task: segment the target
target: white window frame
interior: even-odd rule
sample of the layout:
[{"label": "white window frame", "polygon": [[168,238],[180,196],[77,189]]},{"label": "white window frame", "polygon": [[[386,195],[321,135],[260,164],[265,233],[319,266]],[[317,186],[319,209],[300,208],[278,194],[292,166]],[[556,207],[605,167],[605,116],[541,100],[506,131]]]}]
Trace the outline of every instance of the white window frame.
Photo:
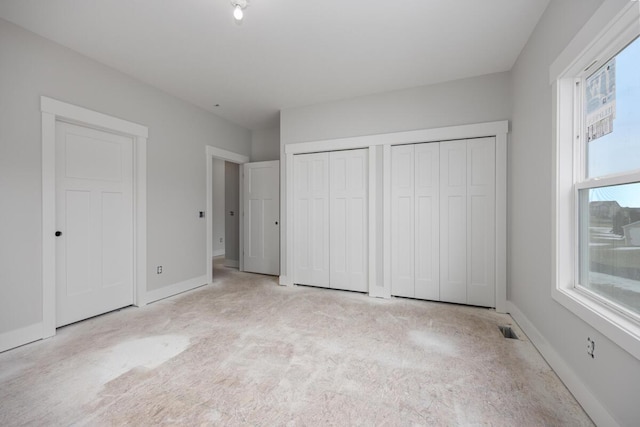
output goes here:
[{"label": "white window frame", "polygon": [[618,309],[615,304],[577,286],[579,277],[579,222],[578,195],[580,189],[627,183],[631,173],[608,176],[603,178],[585,179],[584,167],[585,163],[584,145],[582,141],[583,121],[582,85],[585,77],[602,66],[640,34],[640,3],[636,1],[607,0],[587,23],[550,67],[550,81],[553,92],[553,173],[553,228],[552,263],[553,273],[552,298],[638,359],[640,359],[640,321]]}]

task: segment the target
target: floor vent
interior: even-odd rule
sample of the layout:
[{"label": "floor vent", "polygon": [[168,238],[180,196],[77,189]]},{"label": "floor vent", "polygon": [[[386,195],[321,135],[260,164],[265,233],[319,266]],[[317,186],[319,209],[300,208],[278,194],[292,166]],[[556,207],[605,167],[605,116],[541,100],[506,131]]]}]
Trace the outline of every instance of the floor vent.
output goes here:
[{"label": "floor vent", "polygon": [[499,329],[504,337],[506,338],[513,339],[518,339],[518,337],[511,327],[509,326],[499,326]]}]

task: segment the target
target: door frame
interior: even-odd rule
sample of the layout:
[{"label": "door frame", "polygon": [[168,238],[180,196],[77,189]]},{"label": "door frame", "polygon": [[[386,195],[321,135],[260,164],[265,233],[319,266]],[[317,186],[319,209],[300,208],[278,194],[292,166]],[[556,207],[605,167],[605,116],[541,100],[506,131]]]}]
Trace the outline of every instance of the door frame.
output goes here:
[{"label": "door frame", "polygon": [[[250,158],[244,155],[207,145],[206,150],[206,205],[205,209],[206,227],[206,271],[207,283],[211,284],[213,281],[212,263],[213,259],[213,212],[212,208],[213,196],[213,169],[212,162],[214,158],[235,163],[240,165],[239,171],[240,175],[239,188],[239,193],[240,213],[244,212],[243,201],[243,188],[242,165],[249,162]],[[241,218],[239,222],[239,264],[239,270],[243,271],[244,258],[243,253],[243,222]]]},{"label": "door frame", "polygon": [[133,144],[133,269],[134,306],[142,306],[146,304],[146,262],[147,256],[146,233],[146,154],[148,134],[148,127],[44,96],[41,96],[40,103],[42,119],[42,293],[42,339],[56,335],[56,247],[55,239],[56,221],[56,160],[55,156],[56,134],[56,122],[65,122],[121,135],[132,138]]}]

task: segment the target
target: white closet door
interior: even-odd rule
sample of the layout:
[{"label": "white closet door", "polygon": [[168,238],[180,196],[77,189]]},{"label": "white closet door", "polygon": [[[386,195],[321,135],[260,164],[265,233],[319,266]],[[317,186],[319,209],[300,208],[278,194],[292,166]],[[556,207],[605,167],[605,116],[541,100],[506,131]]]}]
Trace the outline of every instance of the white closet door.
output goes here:
[{"label": "white closet door", "polygon": [[414,244],[415,240],[414,231],[414,217],[415,213],[414,198],[414,157],[415,145],[410,145],[391,146],[391,221],[392,225],[391,236],[391,294],[396,296],[415,297],[415,282],[414,267],[415,255]]},{"label": "white closet door", "polygon": [[317,153],[298,155],[294,156],[294,174],[295,180],[294,201],[294,283],[329,287],[329,153]]},{"label": "white closet door", "polygon": [[461,141],[448,141],[440,143],[440,254],[441,258],[440,269],[440,300],[450,302],[467,304],[467,298],[467,144],[467,140]]},{"label": "white closet door", "polygon": [[491,307],[495,306],[495,166],[495,138],[483,138],[479,139],[469,140],[467,150],[468,173],[467,177],[468,205],[467,209],[468,221],[467,244],[468,270],[467,304]]},{"label": "white closet door", "polygon": [[340,151],[329,153],[330,175],[330,246],[330,287],[340,289],[363,292],[368,291],[368,241],[367,237],[368,229],[368,150],[363,148],[358,150]]},{"label": "white closet door", "polygon": [[439,253],[439,155],[439,143],[416,144],[414,156],[415,162],[415,234],[415,242],[414,246],[415,254],[415,298],[434,300],[440,300]]}]

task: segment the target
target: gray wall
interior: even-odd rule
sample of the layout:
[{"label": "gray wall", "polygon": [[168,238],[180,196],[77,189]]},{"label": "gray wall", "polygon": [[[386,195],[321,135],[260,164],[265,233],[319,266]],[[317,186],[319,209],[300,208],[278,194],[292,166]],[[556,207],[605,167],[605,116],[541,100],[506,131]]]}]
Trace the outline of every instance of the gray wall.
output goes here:
[{"label": "gray wall", "polygon": [[239,175],[240,167],[238,164],[226,161],[225,164],[225,208],[226,212],[225,229],[225,265],[237,267],[239,262],[239,222],[241,218],[239,204],[240,198]]},{"label": "gray wall", "polygon": [[366,96],[334,102],[284,110],[281,113],[281,136],[282,144],[356,136],[475,123],[507,119],[510,115],[510,96],[509,73],[505,72],[440,84]]},{"label": "gray wall", "polygon": [[[41,128],[40,95],[47,96],[148,126],[148,242],[148,289],[152,290],[206,275],[206,221],[198,217],[198,211],[205,211],[206,181],[205,145],[212,145],[248,156],[251,148],[251,132],[142,83],[132,78],[0,19],[0,171],[0,291],[0,334],[38,323],[42,320],[41,181]],[[156,275],[155,265],[164,265],[164,274]]]},{"label": "gray wall", "polygon": [[276,160],[280,159],[280,127],[276,127],[271,129],[252,131],[251,156],[251,162],[255,162]]},{"label": "gray wall", "polygon": [[[588,389],[622,426],[638,425],[640,414],[638,399],[640,395],[640,362],[590,327],[553,300],[551,295],[552,267],[550,256],[552,241],[551,205],[552,193],[552,92],[549,83],[549,66],[600,5],[601,0],[553,0],[550,4],[512,71],[512,87],[513,97],[512,130],[509,152],[508,232],[509,260],[509,298],[531,322],[558,355],[574,372]],[[595,359],[588,358],[585,348],[588,336],[597,342]]]},{"label": "gray wall", "polygon": [[212,203],[212,233],[213,243],[212,245],[213,255],[217,256],[225,253],[225,165],[225,160],[214,158],[212,161],[212,188],[213,192]]}]

